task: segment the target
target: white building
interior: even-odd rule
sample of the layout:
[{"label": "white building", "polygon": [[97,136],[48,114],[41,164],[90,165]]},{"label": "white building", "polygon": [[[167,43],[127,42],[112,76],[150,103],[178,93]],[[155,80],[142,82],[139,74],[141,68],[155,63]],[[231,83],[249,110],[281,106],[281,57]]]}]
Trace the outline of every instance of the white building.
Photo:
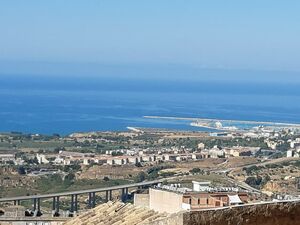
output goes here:
[{"label": "white building", "polygon": [[0,162],[1,162],[5,163],[11,161],[15,161],[15,154],[6,153],[4,154],[0,154]]},{"label": "white building", "polygon": [[210,188],[211,182],[202,182],[192,181],[193,187],[193,191],[197,191],[198,192],[202,191],[202,192],[206,191]]},{"label": "white building", "polygon": [[47,160],[45,155],[41,154],[36,154],[36,158],[37,158],[39,164],[48,164],[49,162],[49,160]]},{"label": "white building", "polygon": [[54,164],[59,165],[64,164],[64,159],[59,156],[57,156],[54,161]]},{"label": "white building", "polygon": [[291,149],[287,151],[287,157],[293,157],[297,158],[300,157],[300,149],[295,150]]},{"label": "white building", "polygon": [[293,157],[293,150],[288,150],[287,153],[287,157]]},{"label": "white building", "polygon": [[141,161],[141,158],[139,157],[135,157],[133,156],[128,158],[128,162],[132,164],[135,164]]},{"label": "white building", "polygon": [[215,146],[215,147],[209,150],[208,151],[209,157],[212,158],[220,158],[225,157],[225,153],[224,150],[221,150],[216,147],[218,146]]},{"label": "white building", "polygon": [[83,164],[86,165],[90,165],[91,161],[90,159],[86,158],[83,159]]},{"label": "white building", "polygon": [[199,143],[198,145],[198,149],[201,150],[205,149],[205,144],[203,143]]}]

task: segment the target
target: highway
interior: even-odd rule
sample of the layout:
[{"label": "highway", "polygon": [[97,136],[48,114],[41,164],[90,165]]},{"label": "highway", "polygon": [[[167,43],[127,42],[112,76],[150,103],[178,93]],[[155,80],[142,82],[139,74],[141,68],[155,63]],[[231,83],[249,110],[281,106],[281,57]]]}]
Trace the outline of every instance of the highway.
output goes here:
[{"label": "highway", "polygon": [[74,191],[65,192],[48,194],[36,195],[26,196],[12,197],[2,198],[1,197],[0,202],[6,202],[23,200],[40,199],[51,198],[56,197],[67,196],[84,194],[100,192],[103,192],[117,190],[127,188],[131,188],[143,186],[152,185],[157,184],[162,182],[162,180],[155,180],[153,181],[149,181],[138,183],[128,184],[102,188],[90,189],[86,190]]},{"label": "highway", "polygon": [[[132,188],[137,187],[157,184],[163,182],[163,180],[168,180],[173,178],[174,177],[171,178],[163,179],[138,183],[134,183],[130,184],[114,186],[110,187],[100,188],[90,189],[77,191],[73,191],[57,193],[48,194],[36,195],[26,196],[12,197],[2,198],[1,197],[0,202],[5,202],[22,200],[39,199],[43,199],[48,198],[65,196],[78,195],[92,193],[111,191],[116,190],[120,190],[126,188]],[[226,170],[230,171],[231,170],[240,169],[244,167],[250,167],[254,165],[259,166],[261,166],[269,164],[278,163],[288,161],[295,160],[295,158],[281,158],[279,159],[275,159],[268,161],[250,164],[226,169]],[[254,188],[250,186],[243,182],[240,182],[226,176],[226,179],[230,182],[235,184],[249,191],[255,192],[257,193],[261,193],[261,191]],[[212,169],[214,170],[210,170],[210,172],[217,173],[223,170],[221,169]]]}]

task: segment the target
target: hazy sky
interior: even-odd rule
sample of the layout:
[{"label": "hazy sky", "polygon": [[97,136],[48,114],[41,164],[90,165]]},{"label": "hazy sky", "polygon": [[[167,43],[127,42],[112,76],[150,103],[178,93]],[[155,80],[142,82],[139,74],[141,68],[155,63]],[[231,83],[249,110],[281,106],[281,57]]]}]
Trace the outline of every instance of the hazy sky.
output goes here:
[{"label": "hazy sky", "polygon": [[[189,65],[198,67],[211,68],[266,70],[300,71],[300,0],[209,0],[205,1],[197,0],[105,0],[51,0],[47,1],[35,0],[0,0],[0,61],[5,69],[0,72],[4,73],[10,69],[15,68],[16,62],[86,63],[113,64],[156,64],[163,65],[168,64]],[[8,69],[9,65],[15,65]]]}]

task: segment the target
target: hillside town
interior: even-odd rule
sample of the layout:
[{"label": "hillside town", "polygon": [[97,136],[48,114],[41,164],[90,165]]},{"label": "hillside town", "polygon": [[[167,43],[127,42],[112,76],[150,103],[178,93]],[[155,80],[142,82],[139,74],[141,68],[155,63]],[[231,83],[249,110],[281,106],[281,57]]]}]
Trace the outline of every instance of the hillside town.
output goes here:
[{"label": "hillside town", "polygon": [[[274,130],[258,128],[247,132],[241,132],[237,131],[228,133],[224,132],[217,133],[170,131],[154,129],[144,129],[140,128],[126,132],[102,132],[76,133],[62,137],[57,134],[46,136],[38,134],[4,133],[0,135],[0,161],[2,174],[0,178],[1,188],[16,187],[16,182],[22,177],[23,186],[28,188],[14,191],[26,194],[24,191],[35,186],[35,191],[39,192],[38,181],[46,177],[53,176],[58,179],[72,178],[70,183],[86,179],[95,184],[99,183],[99,178],[112,181],[115,179],[128,181],[154,179],[161,177],[172,177],[192,173],[191,171],[201,171],[201,173],[223,173],[231,179],[247,183],[258,189],[265,189],[269,196],[281,195],[292,196],[297,196],[297,182],[300,175],[297,161],[300,151],[300,136],[297,130]],[[272,175],[271,171],[281,169],[281,176]],[[260,171],[268,170],[267,177],[260,177]],[[30,179],[37,181],[30,185]],[[261,184],[258,180],[264,180],[265,184]],[[154,172],[147,173],[153,168]],[[10,189],[13,196],[14,189]],[[291,186],[295,188],[283,188]],[[8,173],[9,177],[4,175]]]}]

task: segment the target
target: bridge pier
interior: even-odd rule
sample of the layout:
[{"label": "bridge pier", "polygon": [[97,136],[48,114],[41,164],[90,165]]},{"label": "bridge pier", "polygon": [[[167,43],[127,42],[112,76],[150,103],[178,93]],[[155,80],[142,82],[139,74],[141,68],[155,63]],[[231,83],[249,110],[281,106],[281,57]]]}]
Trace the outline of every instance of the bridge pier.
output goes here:
[{"label": "bridge pier", "polygon": [[71,201],[70,212],[73,213],[74,211],[74,195],[71,195]]},{"label": "bridge pier", "polygon": [[126,202],[128,198],[128,188],[122,188],[121,199],[122,202]]},{"label": "bridge pier", "polygon": [[76,214],[78,210],[78,202],[77,198],[78,200],[78,195],[74,194],[75,195],[71,195],[71,204],[70,211],[73,215],[77,215]]},{"label": "bridge pier", "polygon": [[128,192],[129,192],[127,187],[126,189],[125,187],[125,191],[126,201],[128,198]]},{"label": "bridge pier", "polygon": [[96,205],[96,195],[95,191],[92,195],[92,207],[94,208]]},{"label": "bridge pier", "polygon": [[52,215],[54,216],[55,215],[56,205],[56,197],[53,197],[52,202]]},{"label": "bridge pier", "polygon": [[112,190],[107,190],[105,193],[105,202],[111,201],[112,199]]},{"label": "bridge pier", "polygon": [[92,199],[91,193],[89,193],[88,202],[88,208],[91,208],[91,197]]},{"label": "bridge pier", "polygon": [[125,191],[123,187],[121,190],[121,201],[124,202],[125,195]]},{"label": "bridge pier", "polygon": [[90,194],[89,192],[88,204],[89,208],[94,208],[96,204],[96,193],[95,192],[91,192]]},{"label": "bridge pier", "polygon": [[21,204],[20,200],[14,200],[14,205],[16,206]]},{"label": "bridge pier", "polygon": [[105,194],[105,202],[108,202],[109,201],[108,197],[109,199],[109,191],[106,191]]},{"label": "bridge pier", "polygon": [[71,202],[70,211],[74,216],[78,210],[78,195],[76,194],[72,194],[71,197]]},{"label": "bridge pier", "polygon": [[33,211],[37,210],[36,209],[36,198],[34,198],[33,201]]},{"label": "bridge pier", "polygon": [[34,216],[40,216],[41,215],[40,206],[40,198],[34,198],[33,201],[33,206]]},{"label": "bridge pier", "polygon": [[55,196],[54,198],[53,196],[52,209],[52,216],[56,217],[59,216],[59,196]]},{"label": "bridge pier", "polygon": [[112,194],[112,190],[110,190],[109,193],[109,201],[111,201],[113,199]]},{"label": "bridge pier", "polygon": [[40,198],[38,198],[37,201],[37,212],[40,212]]},{"label": "bridge pier", "polygon": [[78,211],[78,196],[76,193],[75,198],[75,203],[74,201],[75,205],[74,207],[75,213]]}]

